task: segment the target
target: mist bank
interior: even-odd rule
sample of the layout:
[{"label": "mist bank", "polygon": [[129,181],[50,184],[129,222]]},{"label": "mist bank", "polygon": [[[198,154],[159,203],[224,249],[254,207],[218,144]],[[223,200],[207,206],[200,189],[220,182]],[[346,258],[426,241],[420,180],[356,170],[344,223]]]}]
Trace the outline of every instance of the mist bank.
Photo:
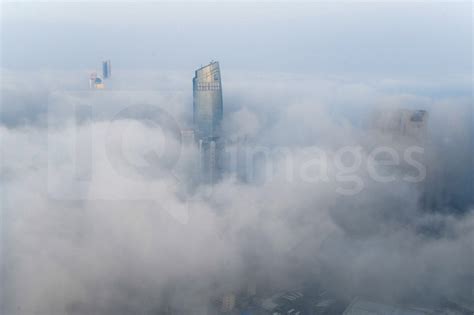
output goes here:
[{"label": "mist bank", "polygon": [[[141,73],[141,82],[116,72],[104,91],[87,91],[87,71],[34,74],[7,72],[2,84],[1,138],[2,142],[2,303],[6,314],[124,314],[159,311],[164,304],[186,311],[207,309],[209,301],[228,292],[240,290],[252,278],[261,290],[269,293],[315,281],[343,297],[361,295],[396,303],[403,302],[436,304],[441,298],[465,291],[467,276],[472,275],[474,225],[472,192],[473,148],[472,97],[466,93],[452,92],[467,86],[463,79],[433,82],[409,80],[315,77],[289,73],[241,73],[223,70],[226,146],[229,153],[240,147],[263,148],[269,152],[282,148],[290,152],[297,176],[288,177],[285,156],[271,154],[251,168],[252,173],[271,165],[271,176],[264,175],[260,180],[244,180],[232,171],[213,187],[192,188],[192,163],[197,159],[195,150],[182,142],[179,158],[170,173],[169,165],[149,155],[180,141],[144,119],[128,120],[115,119],[122,110],[141,104],[156,106],[167,112],[181,129],[190,128],[192,115],[191,72]],[[399,152],[409,145],[417,145],[425,149],[416,159],[426,167],[427,175],[424,181],[416,183],[398,180],[383,184],[370,177],[366,164],[349,172],[356,154],[340,159],[347,169],[334,168],[336,153],[344,147],[361,148],[360,156],[364,162],[375,147],[388,146]],[[412,143],[404,138],[385,135],[370,127],[373,111],[420,108],[429,112],[427,135],[423,142]],[[428,189],[439,197],[435,208],[420,207],[420,198]],[[341,194],[337,188],[348,188],[356,177],[363,182],[363,189],[352,195]],[[120,130],[120,144],[108,151],[110,130]],[[317,180],[322,174],[321,154],[327,155],[329,181]],[[395,176],[405,164],[383,167]],[[307,167],[307,177],[297,174],[307,162],[318,162]],[[77,111],[77,107],[91,110],[87,117]],[[341,175],[350,176],[348,181],[341,180]]]}]

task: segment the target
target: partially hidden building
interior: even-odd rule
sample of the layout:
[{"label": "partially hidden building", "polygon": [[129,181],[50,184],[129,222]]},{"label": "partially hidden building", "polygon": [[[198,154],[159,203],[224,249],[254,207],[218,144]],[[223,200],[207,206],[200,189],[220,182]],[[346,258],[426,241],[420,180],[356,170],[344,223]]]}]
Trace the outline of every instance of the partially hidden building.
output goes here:
[{"label": "partially hidden building", "polygon": [[221,177],[222,169],[222,162],[223,142],[222,133],[223,103],[221,79],[221,75],[218,61],[214,61],[196,70],[193,80],[193,111],[194,133],[195,140],[198,145],[200,158],[199,162],[200,174],[200,182],[208,184],[213,184]]},{"label": "partially hidden building", "polygon": [[102,66],[103,78],[106,79],[110,78],[111,76],[111,64],[110,60],[106,60],[102,62]]}]

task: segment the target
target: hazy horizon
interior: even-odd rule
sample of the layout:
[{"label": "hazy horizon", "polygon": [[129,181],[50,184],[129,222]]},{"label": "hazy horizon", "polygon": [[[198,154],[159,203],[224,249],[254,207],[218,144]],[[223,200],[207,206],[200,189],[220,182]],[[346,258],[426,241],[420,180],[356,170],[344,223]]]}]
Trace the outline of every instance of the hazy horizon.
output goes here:
[{"label": "hazy horizon", "polygon": [[[262,303],[279,292],[302,288],[310,306],[319,285],[328,299],[343,303],[344,307],[357,298],[400,306],[442,310],[447,301],[474,300],[472,282],[474,275],[474,150],[472,75],[472,2],[422,2],[238,2],[27,2],[2,2],[0,137],[3,151],[0,168],[1,274],[0,312],[5,315],[174,314],[264,314]],[[221,180],[212,185],[201,184],[197,175],[202,152],[193,140],[193,71],[212,60],[220,61],[224,114],[222,122],[226,162]],[[89,79],[93,71],[101,75],[101,61],[110,59],[113,75],[104,81],[104,89],[94,89]],[[237,301],[232,312],[220,312],[222,298],[232,294]]]}]

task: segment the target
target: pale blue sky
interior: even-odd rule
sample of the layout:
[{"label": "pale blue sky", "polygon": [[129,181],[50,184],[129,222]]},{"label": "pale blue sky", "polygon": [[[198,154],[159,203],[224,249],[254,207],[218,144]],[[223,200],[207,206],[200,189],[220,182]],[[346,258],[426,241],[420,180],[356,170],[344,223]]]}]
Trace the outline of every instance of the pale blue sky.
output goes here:
[{"label": "pale blue sky", "polygon": [[146,2],[90,2],[62,3],[56,2],[4,4],[2,12],[2,67],[9,69],[55,69],[62,70],[91,68],[103,58],[112,58],[114,67],[125,69],[181,70],[194,68],[213,59],[219,60],[225,69],[264,71],[305,72],[321,74],[344,74],[348,73],[389,76],[414,76],[419,75],[440,76],[459,75],[472,76],[472,2],[365,2],[309,3],[263,2],[255,4],[241,1],[222,4],[207,2],[182,3]]}]

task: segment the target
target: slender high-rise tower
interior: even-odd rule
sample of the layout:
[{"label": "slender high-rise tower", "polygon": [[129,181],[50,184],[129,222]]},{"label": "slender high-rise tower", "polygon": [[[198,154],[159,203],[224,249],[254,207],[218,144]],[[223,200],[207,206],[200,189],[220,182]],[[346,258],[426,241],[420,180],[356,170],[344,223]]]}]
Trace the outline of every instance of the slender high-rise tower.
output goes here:
[{"label": "slender high-rise tower", "polygon": [[219,63],[217,62],[211,62],[211,63],[195,71],[195,75],[193,79],[193,94],[194,102],[193,106],[194,116],[194,127],[198,138],[202,138],[219,137],[221,132],[221,124],[223,116],[223,106],[221,82]]},{"label": "slender high-rise tower", "polygon": [[196,70],[193,80],[193,114],[195,134],[196,141],[198,141],[200,156],[201,182],[213,184],[221,176],[222,154],[223,145],[222,142],[222,134],[223,104],[221,80],[220,70],[218,62],[211,62],[211,63]]},{"label": "slender high-rise tower", "polygon": [[111,64],[110,60],[107,60],[102,62],[102,67],[103,77],[104,79],[108,79],[111,75]]}]

